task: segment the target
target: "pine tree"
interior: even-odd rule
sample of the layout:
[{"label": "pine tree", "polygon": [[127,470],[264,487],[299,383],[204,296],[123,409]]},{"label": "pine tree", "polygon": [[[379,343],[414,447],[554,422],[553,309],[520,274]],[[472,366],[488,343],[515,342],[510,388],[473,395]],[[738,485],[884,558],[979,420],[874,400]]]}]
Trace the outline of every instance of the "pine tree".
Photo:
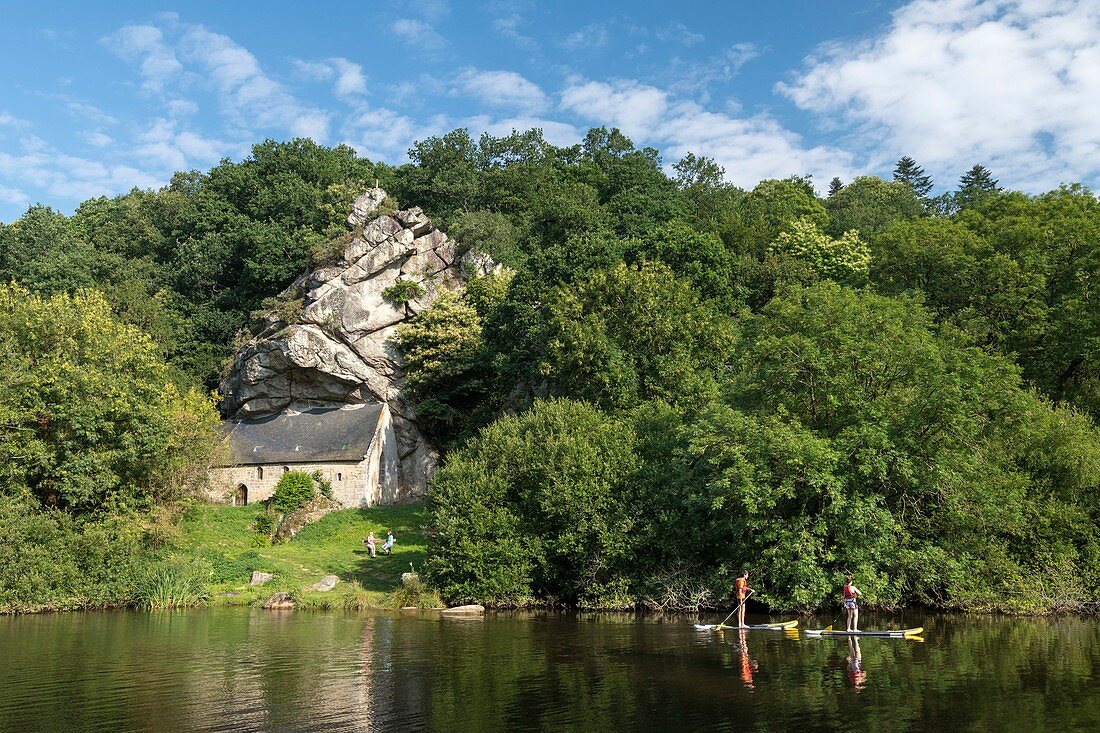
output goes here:
[{"label": "pine tree", "polygon": [[914,159],[908,156],[904,156],[897,161],[893,176],[894,180],[908,184],[915,194],[926,201],[933,188],[933,182],[930,176],[926,175],[924,169],[916,163]]},{"label": "pine tree", "polygon": [[989,194],[1002,190],[988,169],[979,164],[975,164],[969,171],[960,178],[959,188],[955,196],[956,202],[959,208],[964,208],[972,206]]},{"label": "pine tree", "polygon": [[834,177],[831,181],[829,186],[828,193],[828,197],[832,197],[842,189],[844,185],[839,177]]}]

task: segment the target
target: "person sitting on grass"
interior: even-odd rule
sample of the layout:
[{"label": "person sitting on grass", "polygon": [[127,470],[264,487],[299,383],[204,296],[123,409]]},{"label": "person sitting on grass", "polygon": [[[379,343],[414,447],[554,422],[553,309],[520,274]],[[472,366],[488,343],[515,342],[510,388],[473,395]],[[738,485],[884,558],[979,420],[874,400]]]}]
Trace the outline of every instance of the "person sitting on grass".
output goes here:
[{"label": "person sitting on grass", "polygon": [[376,539],[372,529],[364,541],[364,545],[365,543],[369,549],[370,555],[372,558],[376,557]]},{"label": "person sitting on grass", "polygon": [[386,540],[382,548],[386,554],[390,554],[394,545],[396,541],[392,530],[388,530]]}]

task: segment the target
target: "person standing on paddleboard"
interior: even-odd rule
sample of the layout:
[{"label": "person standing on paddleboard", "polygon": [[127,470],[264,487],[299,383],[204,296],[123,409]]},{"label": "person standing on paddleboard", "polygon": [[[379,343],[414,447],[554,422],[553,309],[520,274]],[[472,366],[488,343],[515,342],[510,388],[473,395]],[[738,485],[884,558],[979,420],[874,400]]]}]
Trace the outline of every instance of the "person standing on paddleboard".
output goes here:
[{"label": "person standing on paddleboard", "polygon": [[858,632],[858,609],[857,598],[862,594],[853,582],[853,575],[846,575],[846,582],[843,589],[843,602],[845,611],[847,615],[846,626],[846,631],[851,632]]},{"label": "person standing on paddleboard", "polygon": [[745,621],[745,611],[746,613],[745,602],[747,595],[754,590],[749,587],[747,582],[749,574],[748,570],[743,570],[740,577],[736,578],[735,585],[736,598],[739,602],[738,613],[738,624],[739,628],[747,628]]}]

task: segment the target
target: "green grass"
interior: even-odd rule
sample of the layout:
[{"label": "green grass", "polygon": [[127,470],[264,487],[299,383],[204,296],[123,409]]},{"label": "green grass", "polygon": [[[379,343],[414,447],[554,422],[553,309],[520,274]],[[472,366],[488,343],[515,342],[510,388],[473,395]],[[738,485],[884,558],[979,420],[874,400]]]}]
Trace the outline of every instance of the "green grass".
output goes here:
[{"label": "green grass", "polygon": [[[262,507],[197,504],[188,509],[180,528],[182,536],[172,554],[179,559],[199,558],[220,570],[220,581],[211,586],[213,604],[246,605],[260,603],[276,591],[290,591],[300,607],[327,608],[391,608],[397,600],[393,592],[401,588],[400,574],[410,571],[410,563],[419,571],[426,557],[428,513],[422,505],[389,506],[335,511],[302,529],[293,539],[277,545],[257,546],[257,535],[249,526]],[[382,545],[387,528],[393,530],[398,541],[392,554],[371,558],[363,540],[372,529]],[[343,581],[327,594],[304,590],[327,574],[335,574]],[[264,586],[250,587],[247,583],[252,570],[272,572],[276,577]]]}]

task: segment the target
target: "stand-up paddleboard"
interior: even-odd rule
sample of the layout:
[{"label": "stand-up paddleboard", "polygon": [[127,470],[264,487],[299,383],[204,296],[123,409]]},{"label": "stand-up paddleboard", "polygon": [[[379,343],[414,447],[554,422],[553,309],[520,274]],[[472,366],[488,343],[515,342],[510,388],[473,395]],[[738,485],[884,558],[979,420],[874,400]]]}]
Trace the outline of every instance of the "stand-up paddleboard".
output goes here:
[{"label": "stand-up paddleboard", "polygon": [[900,638],[904,638],[917,636],[923,632],[923,627],[915,627],[915,628],[896,630],[882,630],[852,631],[825,629],[812,630],[808,629],[802,631],[808,636],[866,636]]},{"label": "stand-up paddleboard", "polygon": [[[757,630],[777,630],[794,629],[799,623],[797,619],[791,621],[775,623],[749,625],[746,629]],[[739,627],[730,625],[720,624],[695,624],[696,630],[712,630],[716,629],[727,630],[739,630]]]}]

